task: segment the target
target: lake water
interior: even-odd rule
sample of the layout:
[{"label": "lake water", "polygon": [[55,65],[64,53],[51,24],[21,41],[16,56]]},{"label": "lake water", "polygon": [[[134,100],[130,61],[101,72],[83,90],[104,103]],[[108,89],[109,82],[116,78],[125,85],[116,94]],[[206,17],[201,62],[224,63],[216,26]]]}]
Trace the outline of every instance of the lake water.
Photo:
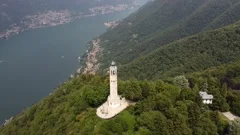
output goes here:
[{"label": "lake water", "polygon": [[106,31],[106,28],[103,23],[107,21],[119,20],[125,17],[135,10],[131,10],[85,18],[80,19],[70,23],[49,28],[44,28],[27,31],[15,36],[13,36],[7,40],[0,40],[0,125],[6,119],[19,113],[26,107],[35,103],[50,93],[61,83],[69,78],[70,74],[75,73],[80,66],[78,62],[78,57],[82,55],[86,50],[88,41]]}]

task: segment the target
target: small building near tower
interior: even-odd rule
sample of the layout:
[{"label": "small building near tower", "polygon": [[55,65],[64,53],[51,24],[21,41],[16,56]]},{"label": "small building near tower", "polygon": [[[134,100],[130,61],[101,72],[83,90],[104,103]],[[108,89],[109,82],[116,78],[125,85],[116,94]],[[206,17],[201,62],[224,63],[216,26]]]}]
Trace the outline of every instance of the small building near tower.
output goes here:
[{"label": "small building near tower", "polygon": [[201,91],[200,90],[199,94],[202,100],[203,104],[212,104],[213,97],[214,96],[206,93],[208,92]]},{"label": "small building near tower", "polygon": [[125,109],[126,108],[127,108],[129,104],[127,100],[124,98],[118,95],[117,82],[117,65],[116,67],[115,62],[112,62],[110,68],[109,67],[110,83],[110,95],[108,97],[107,101],[99,107],[98,106],[96,114],[101,118],[106,119],[107,119],[111,118],[115,116]]}]

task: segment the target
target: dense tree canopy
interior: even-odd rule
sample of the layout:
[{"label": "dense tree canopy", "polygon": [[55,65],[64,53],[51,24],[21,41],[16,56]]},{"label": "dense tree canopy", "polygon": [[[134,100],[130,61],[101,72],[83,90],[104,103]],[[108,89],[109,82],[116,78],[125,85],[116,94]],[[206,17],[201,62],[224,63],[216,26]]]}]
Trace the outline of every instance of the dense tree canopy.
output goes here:
[{"label": "dense tree canopy", "polygon": [[[210,69],[203,72],[195,73],[183,78],[195,86],[192,88],[179,87],[179,84],[174,81],[174,79],[166,81],[159,80],[153,81],[136,81],[138,80],[119,81],[119,93],[131,101],[135,101],[136,105],[129,107],[114,118],[109,120],[103,120],[97,117],[96,112],[96,107],[104,102],[107,98],[109,91],[108,77],[104,77],[89,75],[81,75],[59,86],[53,94],[47,97],[38,103],[28,108],[20,114],[16,116],[8,125],[0,128],[0,134],[22,135],[29,134],[35,135],[46,134],[89,134],[99,134],[110,135],[114,134],[159,135],[191,135],[210,135],[224,134],[230,131],[229,124],[219,111],[228,111],[229,107],[234,113],[239,115],[240,105],[240,93],[237,91],[232,91],[231,86],[226,82],[220,80],[230,71],[237,70],[238,63],[232,65]],[[208,92],[213,94],[215,98],[213,102],[214,106],[203,105],[198,93],[199,89],[195,88],[203,84],[201,80],[206,80]]]},{"label": "dense tree canopy", "polygon": [[[160,0],[156,0],[150,2],[144,6],[137,12],[124,19],[115,29],[112,29],[100,36],[101,41],[101,47],[104,48],[103,52],[99,60],[101,64],[101,69],[104,69],[108,67],[110,61],[113,59],[122,65],[126,65],[133,62],[137,59],[142,60],[140,57],[153,53],[155,50],[178,40],[201,32],[218,28],[237,22],[240,18],[240,2],[236,0]],[[176,53],[174,47],[164,52],[158,52],[153,58],[143,59],[150,63],[144,63],[138,66],[151,67],[147,72],[155,71],[151,69],[157,69],[160,65],[164,70],[160,73],[151,72],[158,77],[163,73],[167,72],[168,66],[172,64],[177,68],[184,69],[184,66],[189,65],[188,70],[199,66],[199,68],[204,67],[211,64],[212,61],[196,65],[209,57],[206,56],[212,53],[212,49],[220,43],[212,36],[205,36],[199,41],[197,37],[186,48],[182,48],[182,45],[178,48],[182,52]],[[205,42],[206,38],[214,39],[212,43],[208,43],[210,51],[206,50],[207,48],[200,49],[198,53],[192,50],[196,46],[202,47],[198,45]],[[187,57],[191,57],[190,52],[197,55],[204,55],[203,59],[199,59],[195,58],[194,61],[187,62],[183,60]],[[143,77],[141,78],[147,77],[145,71],[142,70],[134,74]],[[227,56],[222,54],[223,48],[222,51],[216,51],[220,54],[212,54],[215,55],[219,55],[219,60],[222,61],[226,60],[220,56]],[[223,40],[227,39],[231,35],[225,36],[223,33],[220,38]],[[179,59],[175,60],[171,55],[178,56]],[[156,61],[156,55],[163,58]],[[171,72],[175,72],[178,70],[174,68]],[[132,70],[139,70],[136,66]],[[180,63],[177,66],[176,63]],[[231,39],[227,41],[231,41]]]},{"label": "dense tree canopy", "polygon": [[[194,72],[203,70],[207,68],[212,67],[239,60],[240,56],[240,35],[237,31],[240,27],[240,23],[236,23],[236,24],[228,26],[224,28],[199,34],[164,46],[153,52],[148,55],[140,57],[131,63],[120,67],[120,71],[119,73],[122,78],[126,79],[130,76],[135,77],[139,79],[154,79],[170,77],[175,77],[175,76]],[[232,81],[233,85],[235,82],[233,79]],[[234,79],[237,80],[238,78]]]}]

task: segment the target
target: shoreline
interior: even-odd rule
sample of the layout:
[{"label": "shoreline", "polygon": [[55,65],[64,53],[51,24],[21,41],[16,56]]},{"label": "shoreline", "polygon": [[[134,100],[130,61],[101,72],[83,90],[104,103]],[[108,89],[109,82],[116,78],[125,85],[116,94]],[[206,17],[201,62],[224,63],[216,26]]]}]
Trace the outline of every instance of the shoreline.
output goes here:
[{"label": "shoreline", "polygon": [[51,10],[40,13],[42,14],[29,15],[23,18],[21,22],[18,24],[12,24],[9,29],[4,30],[6,31],[0,32],[0,40],[3,39],[9,39],[12,35],[17,35],[25,31],[30,30],[41,28],[54,27],[60,25],[69,23],[82,18],[92,17],[95,16],[108,14],[118,12],[124,11],[128,10],[132,8],[136,8],[136,6],[134,7],[130,5],[131,6],[128,6],[124,4],[118,4],[120,5],[113,6],[109,6],[109,5],[98,7],[90,8],[88,13],[83,14],[85,13],[79,12],[80,13],[73,12],[69,10],[51,11]]},{"label": "shoreline", "polygon": [[[101,46],[101,40],[98,38],[97,38],[90,41],[89,40],[88,48],[89,48],[86,52],[86,53],[81,56],[78,60],[81,65],[79,69],[75,70],[75,75],[71,75],[70,74],[70,78],[63,82],[64,83],[70,79],[76,77],[74,76],[80,74],[84,74],[83,70],[84,71],[86,72],[84,73],[95,74],[96,72],[99,68],[100,64],[97,57],[100,55],[103,50],[100,46]],[[60,23],[56,25],[56,24],[51,25],[51,23],[49,26],[45,26],[46,24],[42,23],[45,25],[41,27],[34,27],[23,29],[20,28],[15,25],[13,30],[7,33],[8,35],[5,37],[1,37],[1,32],[0,35],[0,40],[3,39],[7,39],[12,36],[18,34],[25,31],[39,28],[52,27],[63,24],[69,23],[73,21],[72,19],[70,22],[66,22]],[[15,119],[16,116],[20,115],[25,109],[30,107],[34,105],[35,103],[32,105],[30,105],[25,108],[24,109],[23,111],[21,111],[12,117],[9,117],[5,119],[5,122],[1,123],[0,122],[0,127],[1,127],[11,122],[11,120]],[[100,15],[108,14],[117,12],[121,12],[119,11],[113,11],[102,14],[90,14],[79,16],[75,16],[75,20],[85,17],[90,17]],[[123,10],[120,11],[126,11],[133,7],[131,7]],[[0,61],[0,63],[1,65],[1,62],[5,62],[4,61]],[[55,90],[56,89],[52,90],[55,91]],[[51,94],[52,93],[48,94],[51,95]]]},{"label": "shoreline", "polygon": [[87,74],[96,74],[96,72],[99,68],[100,66],[100,62],[99,64],[97,56],[101,55],[101,53],[103,50],[100,46],[101,41],[100,38],[96,38],[98,39],[95,39],[91,41],[90,40],[89,48],[86,52],[85,57],[83,55],[82,67],[80,73]]}]

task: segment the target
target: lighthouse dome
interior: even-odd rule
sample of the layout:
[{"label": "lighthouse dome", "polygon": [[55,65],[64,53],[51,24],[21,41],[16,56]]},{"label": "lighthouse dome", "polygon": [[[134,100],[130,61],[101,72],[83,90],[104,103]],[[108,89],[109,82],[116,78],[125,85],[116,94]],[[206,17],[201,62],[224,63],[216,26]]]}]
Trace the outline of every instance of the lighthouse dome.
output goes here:
[{"label": "lighthouse dome", "polygon": [[113,61],[112,60],[111,66],[115,66],[115,62]]}]

